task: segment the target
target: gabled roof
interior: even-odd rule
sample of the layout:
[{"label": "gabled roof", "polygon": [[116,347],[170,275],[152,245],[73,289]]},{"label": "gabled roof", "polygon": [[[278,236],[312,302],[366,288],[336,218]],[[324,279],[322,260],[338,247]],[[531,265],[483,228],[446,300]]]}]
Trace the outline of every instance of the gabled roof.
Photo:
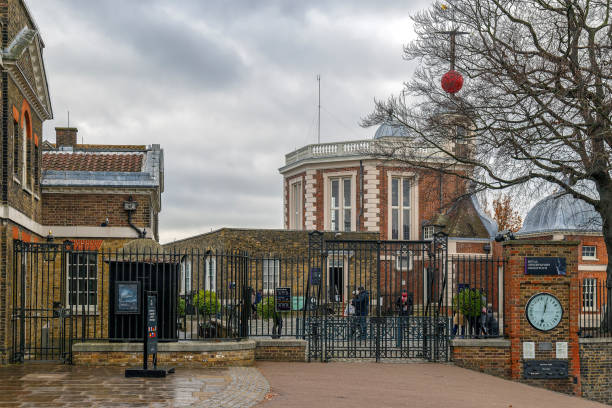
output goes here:
[{"label": "gabled roof", "polygon": [[475,196],[472,195],[460,198],[451,209],[447,212],[448,222],[444,231],[451,237],[460,238],[472,238],[491,239],[496,235],[498,228],[496,223],[487,215],[482,210]]}]

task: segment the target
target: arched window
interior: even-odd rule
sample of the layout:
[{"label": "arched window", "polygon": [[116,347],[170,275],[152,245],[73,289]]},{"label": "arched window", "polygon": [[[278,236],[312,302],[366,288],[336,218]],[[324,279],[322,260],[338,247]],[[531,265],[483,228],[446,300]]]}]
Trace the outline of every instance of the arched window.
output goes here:
[{"label": "arched window", "polygon": [[40,170],[39,166],[40,162],[39,151],[38,141],[39,140],[35,139],[34,144],[34,188],[38,188],[39,184],[39,174]]},{"label": "arched window", "polygon": [[23,155],[21,163],[22,165],[22,184],[24,187],[27,186],[28,172],[28,165],[31,163],[28,159],[28,155],[29,147],[27,142],[27,137],[26,122],[25,117],[22,123],[22,138],[21,136],[22,144],[22,153]]},{"label": "arched window", "polygon": [[26,147],[27,145],[26,154],[26,167],[27,173],[26,178],[27,184],[32,190],[33,178],[33,165],[32,161],[33,151],[33,139],[30,134],[30,137],[26,137]]},{"label": "arched window", "polygon": [[13,144],[14,148],[13,153],[13,168],[14,174],[13,172],[15,178],[19,179],[20,161],[20,136],[19,125],[17,121],[13,119]]}]

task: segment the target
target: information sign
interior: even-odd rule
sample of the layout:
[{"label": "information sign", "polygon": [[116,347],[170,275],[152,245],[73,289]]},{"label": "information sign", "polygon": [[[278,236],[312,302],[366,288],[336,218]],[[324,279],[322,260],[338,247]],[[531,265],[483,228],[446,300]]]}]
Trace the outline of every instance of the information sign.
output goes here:
[{"label": "information sign", "polygon": [[275,307],[277,312],[284,312],[291,311],[291,288],[285,287],[275,288]]},{"label": "information sign", "polygon": [[311,268],[310,271],[310,284],[314,286],[319,286],[321,283],[322,276],[321,269],[319,268]]},{"label": "information sign", "polygon": [[141,293],[140,286],[140,282],[136,281],[117,281],[115,284],[115,314],[141,314],[140,304]]},{"label": "information sign", "polygon": [[525,257],[525,275],[566,275],[566,258],[560,257]]},{"label": "information sign", "polygon": [[158,325],[156,305],[156,295],[147,295],[147,314],[146,312],[147,319],[147,354],[157,354],[158,330]]},{"label": "information sign", "polygon": [[523,362],[523,378],[528,379],[560,379],[568,377],[568,362],[560,360],[529,360]]}]

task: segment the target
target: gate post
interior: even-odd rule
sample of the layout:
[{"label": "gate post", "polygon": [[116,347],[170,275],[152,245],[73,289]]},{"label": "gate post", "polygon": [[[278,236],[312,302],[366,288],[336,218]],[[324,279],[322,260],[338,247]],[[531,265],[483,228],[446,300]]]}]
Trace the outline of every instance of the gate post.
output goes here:
[{"label": "gate post", "polygon": [[381,288],[381,248],[381,242],[379,239],[376,244],[377,248],[377,263],[376,267],[377,281],[377,295],[376,304],[377,306],[375,322],[376,322],[376,342],[375,344],[376,362],[380,362],[381,348],[380,350],[381,327],[381,303],[382,299]]}]

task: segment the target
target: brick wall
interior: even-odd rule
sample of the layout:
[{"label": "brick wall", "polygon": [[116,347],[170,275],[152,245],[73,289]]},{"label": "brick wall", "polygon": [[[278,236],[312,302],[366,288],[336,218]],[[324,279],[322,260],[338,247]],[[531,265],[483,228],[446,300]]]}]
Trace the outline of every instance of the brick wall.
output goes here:
[{"label": "brick wall", "polygon": [[291,339],[293,340],[260,339],[256,340],[255,358],[256,360],[277,361],[283,361],[304,362],[306,359],[306,348],[307,342],[304,340]]},{"label": "brick wall", "polygon": [[505,339],[457,339],[452,341],[452,361],[457,366],[485,373],[507,379],[511,379],[510,352],[510,341]]},{"label": "brick wall", "polygon": [[[43,197],[44,204],[43,211],[43,224],[51,226],[99,226],[108,217],[110,227],[123,226],[129,226],[127,214],[123,207],[124,203],[129,198],[129,194],[79,194],[45,193]],[[133,199],[139,204],[132,217],[132,222],[141,227],[148,227],[151,223],[151,208],[150,195],[132,195]]]},{"label": "brick wall", "polygon": [[583,397],[589,399],[612,405],[612,337],[605,339],[580,339],[581,380],[582,392]]},{"label": "brick wall", "polygon": [[[505,295],[504,300],[504,332],[511,340],[511,378],[532,385],[574,395],[580,395],[580,368],[578,338],[578,321],[580,306],[580,287],[577,267],[578,261],[578,242],[568,241],[552,241],[517,240],[504,242],[504,255],[508,260],[504,278]],[[544,342],[568,342],[568,355],[569,377],[565,379],[523,379],[523,342],[533,342],[537,344]],[[548,332],[538,331],[530,325],[525,316],[525,305],[534,294],[544,291],[555,295],[560,301],[564,311],[563,319],[556,328]],[[541,276],[524,274],[524,258],[533,256],[548,257],[565,257],[567,264],[567,272],[566,276],[550,275]],[[540,360],[555,359],[555,347],[553,343],[553,351],[542,351],[536,346],[535,359]]]},{"label": "brick wall", "polygon": [[[162,366],[176,367],[201,368],[239,366],[253,366],[255,358],[255,342],[249,340],[238,342],[221,342],[217,343],[203,342],[158,343],[158,364]],[[91,366],[119,366],[126,367],[142,365],[142,344],[138,343],[75,343],[73,347],[73,364]]]},{"label": "brick wall", "polygon": [[456,252],[459,253],[466,253],[483,254],[485,253],[483,248],[485,244],[486,243],[479,242],[481,243],[475,243],[457,242],[456,247]]}]

